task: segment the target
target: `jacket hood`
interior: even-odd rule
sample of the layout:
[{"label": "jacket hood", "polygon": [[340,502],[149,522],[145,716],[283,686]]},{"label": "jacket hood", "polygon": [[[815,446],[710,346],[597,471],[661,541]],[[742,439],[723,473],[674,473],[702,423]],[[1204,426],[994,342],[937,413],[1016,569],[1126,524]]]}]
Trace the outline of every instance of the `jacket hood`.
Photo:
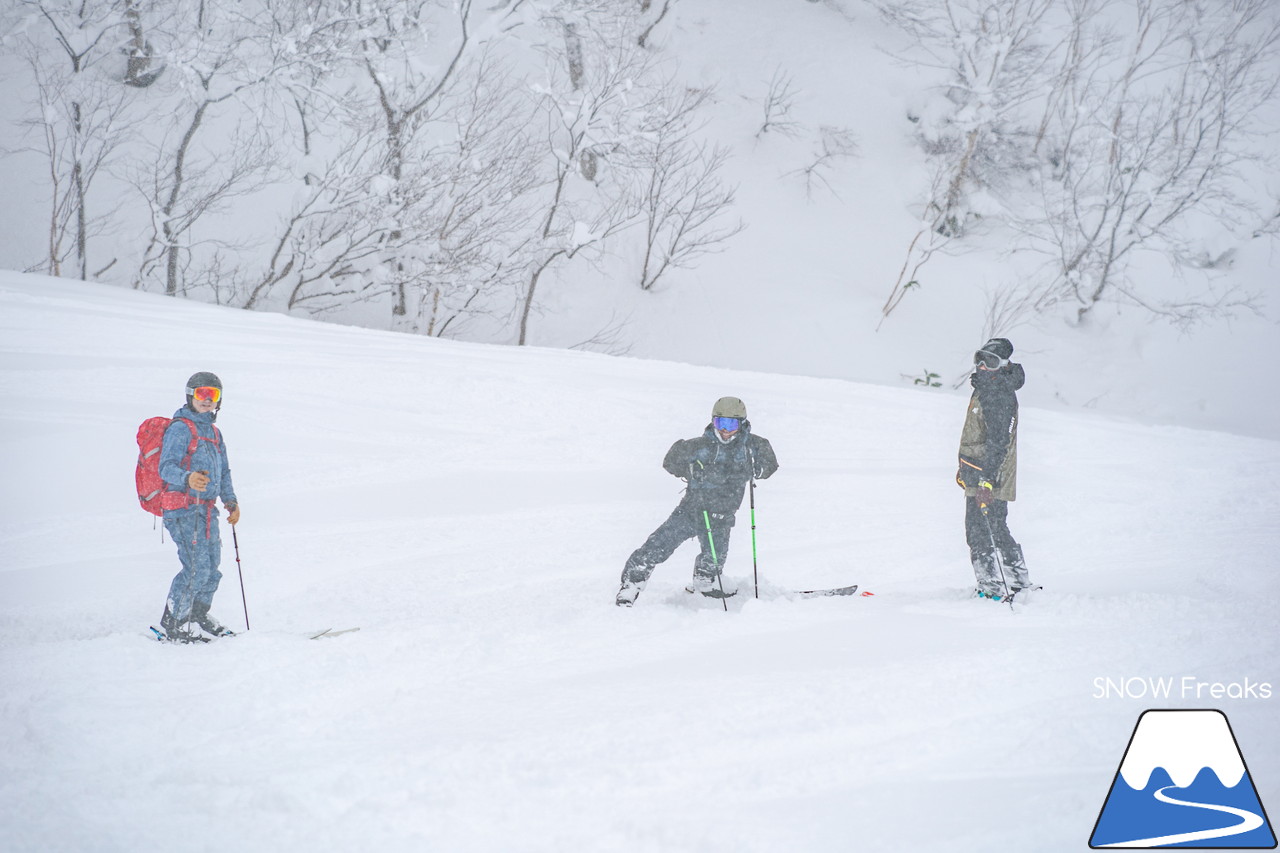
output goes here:
[{"label": "jacket hood", "polygon": [[213,411],[206,413],[199,413],[185,405],[174,413],[173,419],[184,418],[190,420],[198,424],[205,423],[211,424],[217,421],[217,412]]}]

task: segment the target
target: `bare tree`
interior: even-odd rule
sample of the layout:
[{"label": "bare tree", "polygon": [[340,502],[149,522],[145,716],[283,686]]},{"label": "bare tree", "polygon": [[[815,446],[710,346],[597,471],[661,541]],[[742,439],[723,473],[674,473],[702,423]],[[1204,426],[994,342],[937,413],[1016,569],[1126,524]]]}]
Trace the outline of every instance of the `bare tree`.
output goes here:
[{"label": "bare tree", "polygon": [[[666,17],[674,6],[675,0],[662,0],[660,11],[654,19],[646,25],[637,38],[638,47],[644,48],[648,46],[648,39],[656,28]],[[651,5],[651,0],[641,0],[641,12],[648,12]]]},{"label": "bare tree", "polygon": [[743,222],[719,224],[734,202],[736,192],[722,183],[718,175],[728,156],[728,149],[693,145],[689,139],[658,141],[653,154],[653,161],[641,198],[641,207],[645,240],[639,283],[642,290],[651,290],[669,269],[689,267],[701,256],[723,250],[727,241],[744,229]]},{"label": "bare tree", "polygon": [[[97,217],[90,213],[89,197],[97,176],[123,142],[122,117],[128,104],[123,90],[107,69],[117,44],[121,21],[110,6],[42,0],[26,0],[18,9],[34,17],[33,26],[19,29],[16,40],[30,70],[39,107],[23,123],[38,141],[32,147],[47,161],[50,198],[48,240],[42,268],[54,276],[69,273],[80,279],[90,279],[89,242],[111,210],[107,205]],[[65,265],[68,256],[73,259],[70,270]]]},{"label": "bare tree", "polygon": [[1129,272],[1137,252],[1157,252],[1184,270],[1212,267],[1193,244],[1194,222],[1207,219],[1243,229],[1258,218],[1241,183],[1244,166],[1264,155],[1255,116],[1277,95],[1276,63],[1280,29],[1274,7],[1262,0],[1241,0],[1209,6],[1175,0],[1016,0],[912,0],[880,7],[887,17],[907,30],[935,67],[950,69],[948,96],[956,107],[939,129],[923,127],[920,141],[947,179],[933,182],[929,199],[933,227],[944,243],[917,233],[883,314],[887,316],[910,288],[922,263],[968,230],[974,190],[1002,190],[986,206],[989,217],[999,204],[995,227],[1013,226],[1020,248],[1044,253],[1053,259],[1040,274],[1024,277],[1019,292],[993,298],[993,311],[1006,323],[1070,300],[1080,321],[1103,299],[1117,299],[1181,323],[1249,307],[1249,295],[1217,291],[1208,277],[1201,278],[1201,298],[1165,297],[1150,292]]},{"label": "bare tree", "polygon": [[126,85],[138,88],[147,88],[157,81],[165,69],[164,63],[156,59],[154,47],[146,36],[146,29],[144,25],[141,0],[123,0],[123,16],[129,35],[127,46],[123,49],[127,57],[127,63],[123,81]]},{"label": "bare tree", "polygon": [[[278,39],[263,18],[197,1],[190,3],[175,2],[169,9],[170,17],[156,24],[174,44],[167,53],[176,93],[166,131],[152,152],[149,169],[136,165],[132,179],[150,207],[150,232],[133,284],[139,289],[157,281],[168,296],[216,279],[210,270],[202,269],[194,254],[200,242],[194,238],[196,224],[211,213],[223,210],[237,198],[253,192],[274,166],[273,105],[267,101],[271,91],[266,84],[297,61],[287,39]],[[231,154],[209,155],[196,140],[208,131],[215,115],[220,122],[218,142]],[[212,249],[214,241],[202,241]]]},{"label": "bare tree", "polygon": [[1243,191],[1241,166],[1257,160],[1265,149],[1255,117],[1277,95],[1275,64],[1280,44],[1280,23],[1263,0],[1242,0],[1220,9],[1204,9],[1171,0],[1137,0],[1131,47],[1109,79],[1081,78],[1088,90],[1076,92],[1062,106],[1061,128],[1069,129],[1071,145],[1061,145],[1060,181],[1042,181],[1046,217],[1025,225],[1037,244],[1054,253],[1053,284],[1040,300],[1041,308],[1065,297],[1075,301],[1079,321],[1110,293],[1181,324],[1198,314],[1215,315],[1249,302],[1245,298],[1207,294],[1205,300],[1165,299],[1147,293],[1128,273],[1129,260],[1140,250],[1155,250],[1173,258],[1191,255],[1189,226],[1200,217],[1242,225],[1257,215]]},{"label": "bare tree", "polygon": [[[549,85],[542,89],[539,105],[548,127],[541,154],[548,165],[543,192],[545,200],[535,240],[538,247],[531,262],[519,315],[518,345],[526,344],[538,287],[549,270],[586,249],[597,247],[634,222],[638,210],[631,188],[631,169],[637,156],[642,125],[651,116],[660,112],[661,93],[652,84],[651,59],[636,46],[623,43],[608,48],[603,34],[593,31],[589,55],[597,61],[587,63],[581,90],[555,84],[565,63],[555,50],[548,51]],[[588,150],[609,169],[585,185],[576,184],[577,165]]]},{"label": "bare tree", "polygon": [[1049,62],[1059,44],[1045,44],[1044,22],[1055,0],[906,0],[900,3],[880,4],[881,14],[912,36],[914,43],[932,59],[929,63],[949,71],[946,95],[955,108],[939,128],[922,128],[924,146],[931,155],[946,161],[951,175],[939,195],[929,201],[935,212],[934,227],[947,236],[961,236],[967,225],[966,193],[974,186],[988,185],[1007,169],[1017,150],[1008,145],[1008,137],[1021,131],[1007,126],[1020,107],[1042,94]]},{"label": "bare tree", "polygon": [[[523,246],[531,240],[529,197],[540,176],[530,162],[532,148],[527,139],[532,107],[487,43],[502,27],[502,15],[475,22],[471,0],[458,4],[451,15],[438,16],[432,3],[416,0],[405,7],[405,15],[362,22],[359,55],[381,138],[381,154],[368,198],[343,208],[379,224],[377,255],[366,255],[364,244],[354,247],[360,258],[353,269],[339,265],[323,279],[331,284],[335,276],[360,279],[360,299],[390,292],[393,327],[430,335],[453,334],[468,318],[509,309],[522,273]],[[367,133],[365,121],[352,113],[356,133]]]},{"label": "bare tree", "polygon": [[[944,251],[953,238],[936,227],[935,208],[930,204],[919,219],[916,232],[909,243],[900,271],[881,310],[881,317],[876,326],[877,331],[910,291],[921,289],[919,271],[937,254]],[[935,163],[929,198],[937,198],[941,187],[945,186],[950,179],[951,173],[949,163]]]},{"label": "bare tree", "polygon": [[824,186],[832,195],[839,196],[828,177],[839,161],[856,157],[858,150],[858,142],[852,131],[846,128],[823,125],[819,128],[816,148],[809,162],[804,166],[787,174],[798,174],[804,177],[806,196],[811,199],[817,186]]},{"label": "bare tree", "polygon": [[[457,33],[442,70],[435,72],[419,59],[418,46],[427,42],[427,31],[431,24],[428,0],[410,0],[400,14],[371,15],[365,25],[368,35],[361,40],[362,59],[365,71],[381,111],[385,138],[384,173],[392,182],[390,201],[392,208],[409,209],[421,199],[422,183],[407,173],[417,165],[410,152],[421,129],[455,80],[470,43],[471,0],[463,0],[457,7]],[[385,238],[388,278],[394,292],[392,317],[408,318],[411,312],[408,303],[410,289],[420,272],[410,268],[402,254],[403,228],[391,227]]]},{"label": "bare tree", "polygon": [[767,133],[773,133],[792,138],[800,133],[800,124],[790,116],[797,96],[791,76],[779,67],[774,72],[768,84],[767,90],[760,102],[762,111],[761,122],[755,135],[757,139]]}]

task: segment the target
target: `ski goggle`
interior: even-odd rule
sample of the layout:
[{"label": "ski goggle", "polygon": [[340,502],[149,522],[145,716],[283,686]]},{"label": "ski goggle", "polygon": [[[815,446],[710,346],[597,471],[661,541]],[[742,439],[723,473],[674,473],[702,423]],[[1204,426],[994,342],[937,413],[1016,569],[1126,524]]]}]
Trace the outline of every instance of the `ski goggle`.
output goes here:
[{"label": "ski goggle", "polygon": [[974,356],[974,362],[975,366],[994,371],[1000,369],[1009,363],[1009,359],[1001,357],[997,355],[984,350],[978,350]]},{"label": "ski goggle", "polygon": [[216,405],[220,400],[222,392],[220,388],[209,386],[203,386],[195,388],[188,388],[187,391],[195,400],[213,403]]},{"label": "ski goggle", "polygon": [[733,417],[718,417],[713,417],[713,425],[715,429],[728,432],[732,432],[737,431],[740,427],[740,419]]}]

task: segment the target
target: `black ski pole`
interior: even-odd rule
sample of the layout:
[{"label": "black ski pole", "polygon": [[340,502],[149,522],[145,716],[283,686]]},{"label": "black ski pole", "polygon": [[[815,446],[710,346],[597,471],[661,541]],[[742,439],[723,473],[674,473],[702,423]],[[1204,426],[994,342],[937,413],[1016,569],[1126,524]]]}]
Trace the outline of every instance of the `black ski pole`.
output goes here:
[{"label": "black ski pole", "polygon": [[238,547],[238,538],[236,534],[235,525],[232,525],[233,542],[242,597],[242,603],[244,607],[244,611],[246,624],[246,631],[250,630],[249,618],[247,610],[247,601],[245,595],[245,591],[240,557]]},{"label": "black ski pole", "polygon": [[755,502],[754,501],[755,481],[754,476],[750,481],[750,498],[751,528],[753,559],[753,573],[754,597],[759,600],[758,587],[758,563],[756,533]]},{"label": "black ski pole", "polygon": [[1009,604],[1012,609],[1012,602],[1009,588],[1003,567],[1003,561],[1000,555],[999,549],[988,516],[988,509],[986,504],[979,503],[983,519],[989,535],[989,539],[992,545],[993,551],[993,557],[999,570],[1005,593],[1005,599]]},{"label": "black ski pole", "polygon": [[714,540],[709,520],[708,512],[704,508],[704,522],[706,526],[708,540],[714,561],[717,568],[717,578],[719,582],[722,604],[726,613],[727,611],[727,598],[725,597],[723,585],[722,572],[714,544]]}]

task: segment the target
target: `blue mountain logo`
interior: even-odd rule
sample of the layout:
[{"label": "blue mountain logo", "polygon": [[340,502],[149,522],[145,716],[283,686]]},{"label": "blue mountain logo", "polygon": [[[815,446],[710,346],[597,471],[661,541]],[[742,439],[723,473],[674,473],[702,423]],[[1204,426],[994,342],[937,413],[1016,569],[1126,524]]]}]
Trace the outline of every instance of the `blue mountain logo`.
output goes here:
[{"label": "blue mountain logo", "polygon": [[1162,848],[1271,849],[1278,847],[1275,836],[1226,716],[1218,710],[1146,710],[1139,718],[1091,836],[1089,846],[1094,849],[1109,848],[1150,849]]}]

